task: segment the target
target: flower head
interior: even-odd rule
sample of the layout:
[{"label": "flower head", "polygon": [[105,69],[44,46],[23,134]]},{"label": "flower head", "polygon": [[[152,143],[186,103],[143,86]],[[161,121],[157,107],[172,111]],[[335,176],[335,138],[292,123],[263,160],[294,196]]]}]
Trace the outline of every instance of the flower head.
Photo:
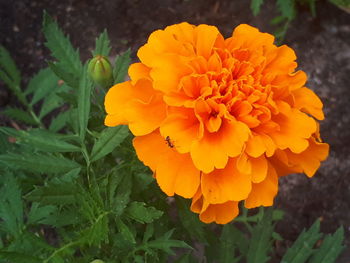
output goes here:
[{"label": "flower head", "polygon": [[216,27],[207,25],[194,26],[187,23],[181,23],[153,32],[150,36],[147,43],[139,49],[138,56],[141,62],[132,64],[129,69],[130,80],[112,87],[106,95],[105,106],[107,113],[105,123],[108,127],[126,123],[135,136],[133,144],[140,160],[152,170],[161,189],[169,196],[176,194],[192,200],[191,210],[199,215],[203,222],[227,223],[238,215],[238,202],[244,200],[246,207],[271,206],[278,191],[278,177],[292,173],[303,172],[311,178],[328,154],[328,144],[322,143],[318,131],[318,121],[323,119],[322,103],[315,93],[304,86],[307,78],[303,71],[296,71],[296,56],[293,50],[285,45],[278,47],[273,44],[275,38],[269,34],[259,32],[256,28],[243,24],[235,29],[231,37],[224,39]]},{"label": "flower head", "polygon": [[96,84],[100,85],[102,87],[106,87],[111,85],[112,81],[112,68],[110,63],[107,57],[100,55],[98,55],[93,58],[90,61],[88,65],[88,70],[89,74]]}]

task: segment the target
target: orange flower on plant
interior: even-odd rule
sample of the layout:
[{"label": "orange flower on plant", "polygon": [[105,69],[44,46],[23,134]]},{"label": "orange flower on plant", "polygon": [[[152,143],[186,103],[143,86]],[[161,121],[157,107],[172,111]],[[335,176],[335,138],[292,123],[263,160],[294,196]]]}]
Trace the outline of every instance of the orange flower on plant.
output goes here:
[{"label": "orange flower on plant", "polygon": [[296,56],[293,50],[285,45],[278,47],[273,44],[275,38],[269,34],[259,32],[256,28],[243,24],[235,29],[231,37],[224,39],[216,27],[207,25],[194,26],[187,23],[181,23],[153,32],[150,36],[147,43],[139,49],[138,56],[141,62],[132,64],[129,69],[130,80],[112,87],[106,95],[105,106],[107,113],[105,124],[110,127],[126,123],[135,137],[133,143],[140,160],[152,170],[159,186],[169,197],[175,194],[192,199],[191,211],[199,214],[201,221],[208,223],[213,222],[224,224],[235,218],[239,213],[238,202],[244,201],[247,208],[262,206],[271,206],[278,191],[278,178],[286,174],[303,172],[311,178],[328,154],[329,146],[320,139],[317,120],[323,120],[322,103],[315,93],[304,86],[308,76],[302,71],[296,71]]}]

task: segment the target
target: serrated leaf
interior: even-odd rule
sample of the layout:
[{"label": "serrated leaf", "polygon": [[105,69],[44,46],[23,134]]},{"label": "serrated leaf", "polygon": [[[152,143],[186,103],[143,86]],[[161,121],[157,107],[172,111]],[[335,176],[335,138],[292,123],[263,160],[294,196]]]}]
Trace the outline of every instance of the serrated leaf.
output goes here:
[{"label": "serrated leaf", "polygon": [[70,171],[61,177],[56,177],[51,180],[47,185],[43,186],[36,186],[35,189],[26,196],[26,199],[33,202],[37,202],[43,205],[57,205],[72,204],[76,202],[77,187],[76,183],[74,179],[80,173],[80,168]]},{"label": "serrated leaf", "polygon": [[9,118],[14,119],[18,121],[20,121],[30,125],[35,125],[37,124],[35,120],[33,118],[28,112],[17,108],[9,107],[8,106],[2,113],[9,117]]},{"label": "serrated leaf", "polygon": [[145,244],[145,247],[149,248],[162,250],[168,254],[173,255],[175,254],[172,249],[173,248],[184,248],[191,249],[193,248],[183,241],[170,239],[174,231],[174,228],[166,233],[161,237],[155,240],[150,241]]},{"label": "serrated leaf", "polygon": [[122,169],[114,173],[109,177],[108,188],[108,194],[109,204],[110,208],[116,216],[121,216],[129,202],[132,186],[132,175],[128,169]]},{"label": "serrated leaf", "polygon": [[50,68],[55,74],[58,78],[62,79],[68,85],[74,89],[77,89],[79,84],[79,80],[78,76],[80,75],[76,75],[69,71],[68,72],[66,67],[65,69],[65,66],[60,64],[56,62],[48,62],[48,64]]},{"label": "serrated leaf", "polygon": [[124,222],[119,218],[117,220],[116,218],[116,223],[118,230],[125,240],[126,240],[132,243],[132,244],[136,244],[136,241],[134,236],[132,232]]},{"label": "serrated leaf", "polygon": [[104,129],[99,138],[94,145],[92,150],[91,157],[91,162],[97,161],[106,155],[112,152],[116,147],[120,145],[129,134],[128,128],[125,126],[119,126],[115,127],[109,127]]},{"label": "serrated leaf", "polygon": [[2,176],[2,181],[3,183],[0,189],[0,229],[11,235],[15,237],[19,236],[22,230],[24,222],[23,221],[23,203],[21,197],[21,190],[17,181],[12,174],[6,174]]},{"label": "serrated leaf", "polygon": [[56,116],[51,122],[50,127],[49,125],[49,130],[53,132],[57,132],[64,128],[67,124],[67,122],[69,118],[69,111],[65,111]]},{"label": "serrated leaf", "polygon": [[312,263],[331,263],[336,262],[336,260],[345,247],[345,246],[341,244],[343,243],[344,239],[344,229],[345,228],[341,227],[337,229],[337,231],[332,235],[327,235],[323,241],[320,247],[315,251],[313,256],[309,262]]},{"label": "serrated leaf", "polygon": [[282,259],[281,263],[302,263],[306,262],[313,252],[313,248],[316,243],[322,236],[323,235],[319,232],[320,228],[320,223],[318,219],[310,228],[308,231],[303,230],[303,231],[299,236],[292,246],[288,249],[286,253]]},{"label": "serrated leaf", "polygon": [[65,37],[63,33],[59,28],[56,22],[44,11],[43,22],[43,32],[45,36],[47,42],[45,44],[50,50],[53,56],[58,60],[60,65],[64,68],[67,69],[75,75],[79,75],[81,71],[82,65],[79,57],[79,53],[72,47],[71,43],[67,37]]},{"label": "serrated leaf", "polygon": [[[64,92],[68,93],[69,87],[66,85],[59,86],[61,87],[56,86],[56,90],[52,92],[47,96],[43,102],[39,115],[40,120],[55,109],[62,106],[66,102],[61,98],[63,97],[59,96],[57,92],[59,92],[64,93]],[[59,87],[59,91],[58,89]]]},{"label": "serrated leaf", "polygon": [[39,203],[35,202],[32,205],[28,215],[27,224],[42,224],[50,215],[56,211],[56,207],[51,205],[42,206],[41,207]]},{"label": "serrated leaf", "polygon": [[92,81],[88,78],[87,71],[87,66],[85,65],[81,74],[81,77],[79,82],[78,101],[78,115],[79,133],[81,141],[83,141],[85,137],[89,117],[90,109],[91,102],[90,101],[92,85]]},{"label": "serrated leaf", "polygon": [[116,58],[115,65],[113,72],[114,84],[116,84],[124,81],[126,75],[128,70],[129,64],[130,66],[131,60],[130,56],[131,52],[129,48],[126,52]]},{"label": "serrated leaf", "polygon": [[154,225],[155,224],[151,223],[146,225],[146,229],[144,233],[143,239],[143,243],[149,242],[148,241],[152,236],[154,233]]},{"label": "serrated leaf", "polygon": [[58,157],[46,154],[32,154],[24,153],[20,154],[10,153],[6,154],[0,155],[0,165],[4,165],[6,167],[10,167],[14,169],[22,170],[28,172],[48,174],[55,174],[64,173],[69,171],[81,167],[78,163],[62,157]]},{"label": "serrated leaf", "polygon": [[93,56],[101,55],[104,56],[108,57],[111,49],[110,45],[110,41],[107,32],[107,30],[105,29],[96,40],[95,46],[96,46],[94,51],[93,52]]},{"label": "serrated leaf", "polygon": [[207,239],[205,235],[204,225],[198,218],[198,216],[190,211],[188,201],[183,198],[179,197],[176,197],[176,202],[178,209],[179,217],[182,224],[188,232],[190,236],[204,243],[207,243]]},{"label": "serrated leaf", "polygon": [[[21,81],[21,78],[20,73],[14,61],[7,50],[2,46],[0,44],[0,68],[9,80],[9,83],[6,83],[7,85],[12,86],[19,86]],[[3,80],[6,82],[4,79]]]},{"label": "serrated leaf", "polygon": [[247,254],[247,263],[263,263],[268,262],[269,258],[268,255],[272,247],[272,236],[273,230],[272,211],[267,209],[264,214],[263,218],[255,225],[252,231],[252,235]]},{"label": "serrated leaf", "polygon": [[19,100],[21,102],[26,105],[26,99],[24,94],[20,87],[21,78],[20,73],[14,61],[11,57],[9,53],[4,47],[0,45],[0,78],[16,96]]},{"label": "serrated leaf", "polygon": [[0,46],[0,69],[1,67],[11,79],[13,83],[13,84],[18,86],[20,84],[21,78],[20,73],[14,61],[7,50],[2,46]]},{"label": "serrated leaf", "polygon": [[55,90],[58,84],[58,79],[49,68],[47,68],[39,71],[39,73],[37,74],[31,79],[25,92],[26,94],[27,95],[32,93],[33,95],[32,99],[31,100],[30,105],[33,105],[40,101],[40,100],[44,98],[54,90]]},{"label": "serrated leaf", "polygon": [[157,208],[151,207],[146,207],[146,204],[142,202],[131,202],[128,206],[125,212],[127,216],[141,223],[150,223],[159,218],[162,216],[163,212],[156,209]]},{"label": "serrated leaf", "polygon": [[282,15],[290,20],[293,20],[295,16],[296,12],[295,7],[295,1],[293,0],[277,0],[276,4],[278,8]]},{"label": "serrated leaf", "polygon": [[10,150],[13,146],[13,144],[9,142],[9,140],[8,136],[4,136],[6,135],[0,133],[0,154],[3,154]]},{"label": "serrated leaf", "polygon": [[218,254],[220,259],[220,263],[232,263],[237,262],[241,259],[239,258],[235,258],[235,253],[236,243],[240,241],[238,240],[237,239],[238,235],[235,235],[236,230],[233,225],[229,224],[225,224],[222,230],[222,233],[220,237],[220,250]]},{"label": "serrated leaf", "polygon": [[42,260],[29,254],[20,253],[11,251],[0,251],[0,259],[8,260],[10,260],[6,262],[26,263],[42,263]]},{"label": "serrated leaf", "polygon": [[0,127],[0,132],[16,138],[17,143],[27,145],[41,151],[50,152],[75,152],[80,151],[80,147],[79,147],[67,142],[64,140],[65,136],[64,135],[60,135],[43,130],[30,130],[26,131],[22,130],[17,130],[10,128],[4,127]]},{"label": "serrated leaf", "polygon": [[250,6],[254,16],[257,16],[255,15],[259,14],[262,3],[263,5],[264,0],[251,0],[251,4]]},{"label": "serrated leaf", "polygon": [[82,219],[80,215],[78,214],[77,213],[77,208],[74,206],[70,206],[69,208],[59,209],[61,210],[56,210],[51,214],[41,221],[42,224],[49,225],[57,228],[65,226],[81,224],[82,223]]},{"label": "serrated leaf", "polygon": [[98,245],[103,241],[107,241],[108,239],[108,230],[109,232],[108,223],[108,212],[103,212],[102,214],[98,215],[92,223],[90,227],[84,230],[83,229],[82,235],[83,237],[89,245]]},{"label": "serrated leaf", "polygon": [[286,22],[286,17],[285,17],[281,15],[281,16],[274,17],[274,18],[270,20],[270,24],[275,25],[277,25],[283,22]]}]

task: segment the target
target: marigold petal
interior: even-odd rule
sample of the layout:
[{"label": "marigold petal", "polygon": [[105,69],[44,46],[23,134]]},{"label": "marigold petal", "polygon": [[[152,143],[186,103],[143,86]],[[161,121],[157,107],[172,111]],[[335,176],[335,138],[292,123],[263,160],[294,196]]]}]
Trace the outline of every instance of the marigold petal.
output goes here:
[{"label": "marigold petal", "polygon": [[119,125],[128,124],[128,122],[124,117],[119,114],[115,114],[115,115],[108,114],[105,118],[104,123],[106,126],[113,127]]},{"label": "marigold petal", "polygon": [[239,172],[236,166],[236,160],[231,158],[227,165],[224,169],[216,169],[212,172],[208,174],[202,174],[201,181],[201,190],[205,199],[211,204],[223,203],[227,201],[237,201],[244,200],[248,195],[251,190],[251,178],[249,174],[244,174]]},{"label": "marigold petal", "polygon": [[203,126],[194,115],[193,110],[182,108],[178,108],[171,114],[165,119],[160,128],[160,131],[163,137],[169,136],[176,148],[178,152],[182,153],[186,153],[190,151],[192,143],[197,140],[203,136]]},{"label": "marigold petal", "polygon": [[248,197],[245,202],[245,207],[249,209],[261,206],[271,206],[273,203],[274,198],[276,195],[278,191],[278,177],[276,172],[274,168],[270,163],[268,166],[268,170],[266,178],[261,182],[259,183],[253,183],[252,185],[252,189]]},{"label": "marigold petal", "polygon": [[238,216],[239,213],[238,202],[233,201],[229,201],[221,204],[210,204],[206,210],[204,212],[200,213],[200,220],[205,223],[209,223],[214,222],[218,224],[226,224],[233,220],[234,218]]},{"label": "marigold petal", "polygon": [[280,114],[274,117],[274,121],[280,125],[280,130],[270,133],[269,135],[273,140],[276,144],[278,148],[283,149],[289,148],[293,153],[299,153],[303,151],[307,148],[309,144],[307,139],[315,132],[317,128],[316,123],[314,119],[310,117],[296,109],[292,108],[286,103],[280,103]]},{"label": "marigold petal", "polygon": [[319,120],[323,120],[324,119],[324,115],[322,110],[323,106],[323,104],[317,95],[311,90],[305,87],[296,90],[292,93],[294,98],[294,107],[303,111],[310,114]]},{"label": "marigold petal", "polygon": [[133,100],[128,103],[124,113],[125,118],[129,120],[129,127],[131,131],[135,136],[139,136],[147,134],[153,131],[158,128],[166,116],[166,104],[164,103],[160,94],[157,94],[151,98],[150,103],[145,103],[138,100]]},{"label": "marigold petal", "polygon": [[256,49],[255,48],[264,46],[268,48],[270,47],[271,48],[273,44],[274,40],[274,38],[271,34],[265,33],[260,32],[258,29],[253,27],[246,24],[241,24],[235,28],[232,34],[232,38],[230,38],[226,41],[228,49],[238,48],[240,47],[245,48],[249,48],[252,50]]},{"label": "marigold petal", "polygon": [[320,162],[325,160],[328,156],[329,149],[329,145],[325,143],[323,143],[317,142],[313,137],[309,142],[309,147],[304,151],[298,154],[295,154],[289,151],[286,151],[289,162],[301,167],[303,171],[308,177],[312,177],[320,166]]},{"label": "marigold petal", "polygon": [[167,94],[173,92],[177,92],[179,88],[179,84],[182,77],[191,73],[192,73],[192,69],[187,66],[186,60],[176,55],[170,54],[165,54],[159,57],[153,58],[154,61],[154,65],[150,73],[150,75],[153,80],[153,85],[154,89],[159,90]]},{"label": "marigold petal", "polygon": [[109,114],[120,114],[123,110],[125,104],[132,96],[133,90],[132,92],[132,87],[131,83],[128,81],[118,84],[117,84],[110,88],[107,93],[105,97],[105,101],[104,103],[106,111]]},{"label": "marigold petal", "polygon": [[193,143],[191,149],[191,156],[194,163],[197,168],[202,171],[206,173],[210,172],[215,168],[221,169],[225,167],[229,157],[234,157],[239,155],[242,151],[244,144],[248,139],[249,133],[250,132],[247,126],[241,122],[235,121],[224,121],[221,126],[220,130],[215,133],[205,133],[202,139]]},{"label": "marigold petal", "polygon": [[202,24],[195,28],[196,38],[196,47],[197,55],[202,56],[207,59],[209,59],[210,55],[211,55],[214,44],[219,34],[220,34],[218,30],[215,26],[210,26]]},{"label": "marigold petal", "polygon": [[195,168],[190,158],[189,154],[180,154],[173,148],[169,147],[163,137],[159,134],[159,130],[147,135],[134,138],[133,144],[139,159],[146,165],[150,167],[154,172],[158,183],[163,192],[170,196],[177,194],[190,199],[197,191],[200,181],[200,171]]},{"label": "marigold petal", "polygon": [[263,181],[266,177],[268,170],[268,163],[264,155],[261,156],[257,158],[249,158],[250,163],[251,161],[252,169],[251,167],[252,173],[252,182],[255,183],[259,183]]},{"label": "marigold petal", "polygon": [[150,68],[141,63],[134,63],[130,65],[128,70],[128,74],[130,77],[132,84],[135,84],[138,80],[143,79],[150,79],[149,72],[150,74]]},{"label": "marigold petal", "polygon": [[267,61],[263,73],[269,72],[273,72],[276,75],[282,74],[285,75],[294,71],[297,66],[296,59],[295,51],[286,45],[283,45],[275,49],[267,55]]}]

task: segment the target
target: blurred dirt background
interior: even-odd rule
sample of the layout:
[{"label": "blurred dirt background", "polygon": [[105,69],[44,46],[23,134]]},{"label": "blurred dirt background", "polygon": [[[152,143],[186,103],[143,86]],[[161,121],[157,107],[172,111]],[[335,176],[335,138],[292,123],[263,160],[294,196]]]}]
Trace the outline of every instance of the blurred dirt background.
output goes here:
[{"label": "blurred dirt background", "polygon": [[[304,227],[308,227],[318,218],[322,219],[321,229],[326,233],[333,232],[341,225],[345,227],[347,238],[346,243],[349,247],[350,214],[350,15],[325,1],[320,0],[316,2],[317,16],[313,18],[306,7],[299,6],[297,18],[291,25],[283,42],[295,49],[298,57],[299,68],[307,72],[309,79],[307,85],[323,99],[326,118],[321,125],[322,138],[331,145],[330,156],[312,180],[303,175],[293,175],[280,180],[280,191],[276,201],[276,206],[285,212],[285,218],[276,227],[285,240],[283,246],[288,246],[297,236]],[[268,22],[277,15],[273,1],[266,1],[259,16],[254,17],[249,7],[250,0],[117,0],[63,0],[59,1],[45,0],[0,0],[0,43],[8,49],[22,72],[24,86],[32,75],[41,68],[46,66],[46,61],[50,59],[49,52],[45,47],[43,35],[41,31],[42,13],[44,9],[57,20],[64,32],[69,34],[73,44],[80,49],[82,59],[87,61],[93,49],[95,39],[103,29],[107,28],[113,48],[111,54],[116,55],[130,47],[136,60],[135,53],[140,45],[146,42],[148,35],[153,31],[178,22],[187,21],[194,24],[204,23],[216,25],[226,37],[230,35],[233,28],[242,23],[247,23],[257,27],[262,31],[272,33],[275,28]],[[1,110],[7,106],[18,103],[1,82],[0,84],[0,125],[9,125],[9,120],[1,114]],[[338,263],[350,263],[350,250],[346,249]]]}]

